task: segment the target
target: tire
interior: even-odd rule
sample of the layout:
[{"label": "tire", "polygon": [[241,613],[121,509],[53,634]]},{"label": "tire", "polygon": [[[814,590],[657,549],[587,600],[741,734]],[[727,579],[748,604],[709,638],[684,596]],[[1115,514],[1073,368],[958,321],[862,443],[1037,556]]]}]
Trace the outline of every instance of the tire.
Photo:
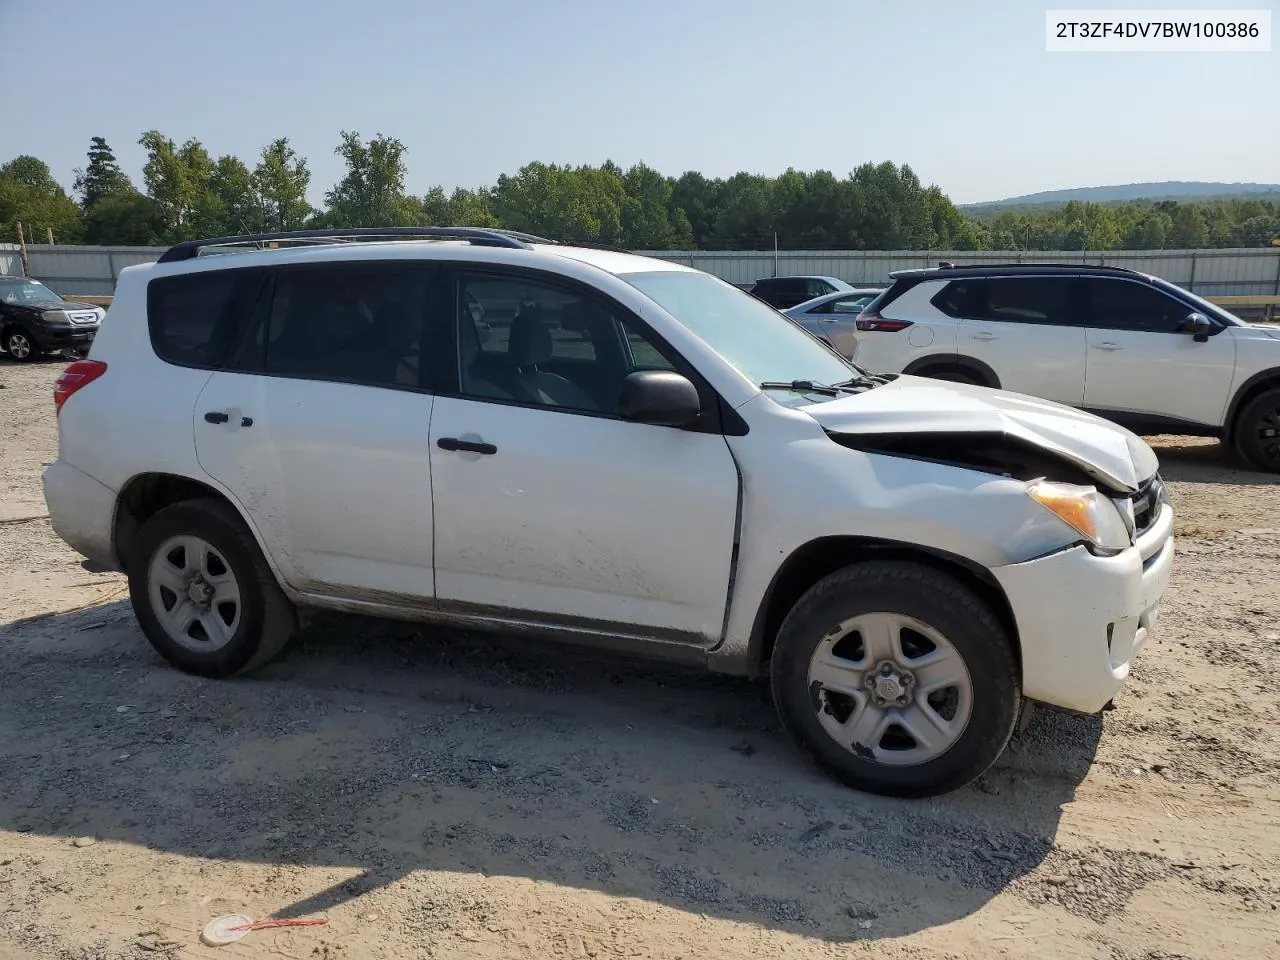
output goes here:
[{"label": "tire", "polygon": [[32,336],[24,327],[14,325],[5,329],[0,341],[9,357],[16,362],[34,362],[41,357],[42,351]]},{"label": "tire", "polygon": [[[988,607],[958,581],[927,566],[902,561],[874,561],[849,566],[824,578],[803,595],[784,620],[777,639],[770,670],[773,696],[784,728],[820,766],[848,786],[868,792],[899,797],[934,796],[954,790],[979,777],[1002,754],[1015,729],[1021,706],[1020,675],[1009,636]],[[897,661],[886,678],[877,667],[886,662],[867,647],[884,648],[887,641]],[[881,707],[875,701],[895,692],[901,697]],[[926,747],[907,728],[934,742]],[[925,684],[943,684],[931,694],[923,690]],[[932,716],[947,728],[932,725]]]},{"label": "tire", "polygon": [[[297,612],[284,595],[252,535],[232,508],[211,498],[183,502],[161,509],[143,524],[136,536],[127,566],[132,607],[147,639],[158,653],[177,668],[203,677],[222,678],[255,670],[276,657],[297,630]],[[183,583],[194,579],[194,583],[184,592]],[[174,616],[161,618],[166,608]],[[185,628],[178,625],[184,620],[191,620]]]},{"label": "tire", "polygon": [[1244,406],[1237,417],[1233,433],[1237,450],[1250,464],[1263,471],[1280,472],[1280,389],[1273,388],[1255,397]]},{"label": "tire", "polygon": [[924,375],[929,378],[978,386],[986,386],[986,384],[975,375],[956,369],[940,369]]}]

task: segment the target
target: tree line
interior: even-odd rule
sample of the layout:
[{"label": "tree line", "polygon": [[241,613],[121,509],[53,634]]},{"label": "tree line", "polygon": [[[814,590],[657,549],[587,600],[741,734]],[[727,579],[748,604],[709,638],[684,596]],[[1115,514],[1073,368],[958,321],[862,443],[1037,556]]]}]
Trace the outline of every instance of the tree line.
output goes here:
[{"label": "tree line", "polygon": [[1045,210],[965,213],[936,186],[924,186],[908,165],[864,163],[842,179],[827,171],[804,172],[790,169],[775,178],[742,172],[721,180],[693,171],[671,178],[640,162],[625,170],[611,161],[599,166],[530,163],[487,188],[446,190],[437,186],[418,197],[406,191],[406,148],[398,139],[343,131],[336,150],[346,169],[317,210],[307,201],[312,172],[285,137],[267,144],[251,166],[231,154],[215,158],[196,138],[180,144],[152,129],[138,139],[146,154],[140,189],[120,167],[106,139],[94,136],[70,197],[39,158],[23,155],[0,166],[0,239],[17,240],[17,222],[25,224],[29,241],[44,242],[51,231],[56,242],[107,245],[167,244],[190,238],[311,228],[390,226],[495,226],[564,240],[606,243],[632,249],[770,250],[775,243],[784,249],[997,249],[1144,249],[1267,245],[1280,234],[1280,204],[1263,200],[1100,204],[1075,201]]}]

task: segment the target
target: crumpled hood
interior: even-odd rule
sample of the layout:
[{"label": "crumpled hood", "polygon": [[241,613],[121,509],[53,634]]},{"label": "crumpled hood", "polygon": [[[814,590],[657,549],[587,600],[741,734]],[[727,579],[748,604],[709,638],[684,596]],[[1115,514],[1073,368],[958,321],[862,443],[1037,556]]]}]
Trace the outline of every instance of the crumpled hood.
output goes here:
[{"label": "crumpled hood", "polygon": [[916,433],[1003,433],[1065,458],[1105,486],[1131,494],[1159,468],[1156,455],[1141,438],[1124,428],[1096,416],[1055,402],[988,388],[904,375],[866,392],[802,406],[826,431],[847,436]]}]

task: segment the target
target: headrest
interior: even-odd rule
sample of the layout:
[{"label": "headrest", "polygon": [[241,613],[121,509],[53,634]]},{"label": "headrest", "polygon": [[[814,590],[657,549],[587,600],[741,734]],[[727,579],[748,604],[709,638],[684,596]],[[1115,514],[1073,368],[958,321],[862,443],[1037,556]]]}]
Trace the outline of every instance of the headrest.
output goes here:
[{"label": "headrest", "polygon": [[541,309],[537,308],[524,308],[513,320],[509,336],[508,355],[518,368],[540,364],[550,359],[552,352],[552,340],[549,326]]}]

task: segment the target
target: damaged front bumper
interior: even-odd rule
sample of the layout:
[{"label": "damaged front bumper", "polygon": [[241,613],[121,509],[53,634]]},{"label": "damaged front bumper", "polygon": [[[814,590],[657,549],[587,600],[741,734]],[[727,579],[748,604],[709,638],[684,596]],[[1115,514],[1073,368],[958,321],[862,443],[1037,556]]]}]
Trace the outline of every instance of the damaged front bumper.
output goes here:
[{"label": "damaged front bumper", "polygon": [[1156,517],[1134,546],[1115,556],[1097,556],[1080,544],[1033,560],[997,567],[991,571],[1005,592],[1015,618],[1021,649],[1024,697],[1087,714],[1101,711],[1123,687],[1131,664],[1155,625],[1160,603],[1170,580],[1174,548],[1173,509],[1163,501]]}]

